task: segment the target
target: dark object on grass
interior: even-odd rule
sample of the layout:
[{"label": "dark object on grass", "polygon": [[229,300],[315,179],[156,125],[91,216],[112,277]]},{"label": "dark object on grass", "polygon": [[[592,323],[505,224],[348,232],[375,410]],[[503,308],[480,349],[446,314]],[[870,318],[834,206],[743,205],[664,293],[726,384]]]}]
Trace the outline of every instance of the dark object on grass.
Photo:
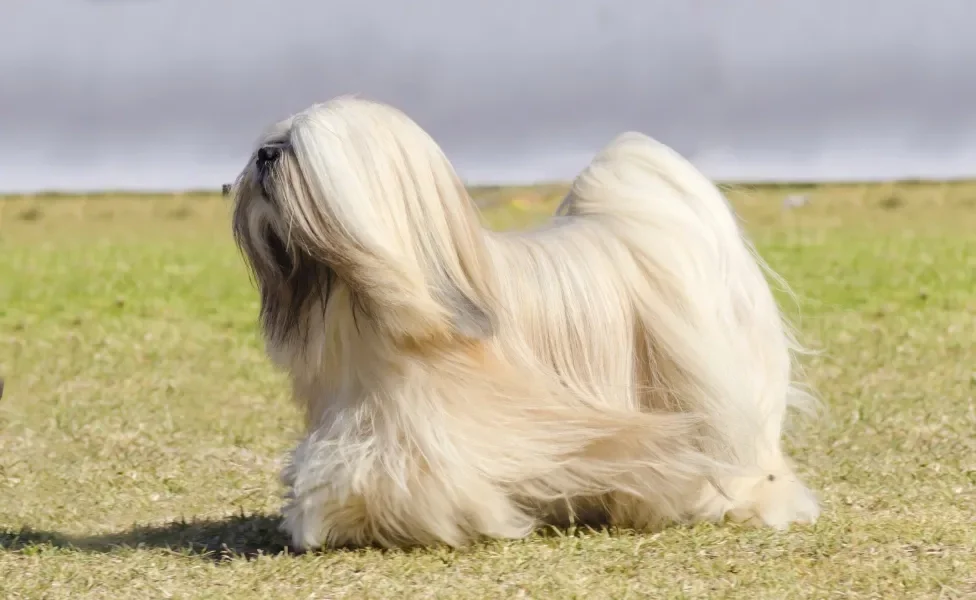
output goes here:
[{"label": "dark object on grass", "polygon": [[232,184],[223,184],[222,187],[222,195],[224,196],[228,196],[231,192],[232,188]]},{"label": "dark object on grass", "polygon": [[1,376],[0,378],[0,399],[2,399],[4,388],[4,380]]},{"label": "dark object on grass", "polygon": [[890,210],[894,210],[899,208],[904,205],[904,201],[901,197],[896,194],[891,194],[880,200],[880,205],[883,209]]}]

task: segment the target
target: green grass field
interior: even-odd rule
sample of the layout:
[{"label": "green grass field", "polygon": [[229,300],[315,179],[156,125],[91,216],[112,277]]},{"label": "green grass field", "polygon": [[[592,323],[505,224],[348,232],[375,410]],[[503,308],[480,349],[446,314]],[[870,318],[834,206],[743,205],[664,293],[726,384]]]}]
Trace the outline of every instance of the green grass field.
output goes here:
[{"label": "green grass field", "polygon": [[[788,188],[735,188],[729,194],[765,257],[791,282],[801,302],[785,307],[797,319],[805,341],[823,352],[808,362],[809,377],[830,411],[820,421],[799,422],[791,448],[803,475],[824,501],[822,521],[784,533],[725,525],[669,529],[659,533],[548,531],[523,541],[489,542],[461,550],[353,551],[289,554],[277,529],[278,463],[298,436],[299,414],[289,402],[283,378],[264,359],[256,327],[257,297],[230,237],[227,199],[200,194],[172,197],[53,197],[0,199],[0,373],[7,381],[0,407],[0,598],[645,598],[835,598],[962,598],[976,593],[976,183],[810,186],[808,205],[787,211],[781,205]],[[548,217],[560,192],[557,188],[481,191],[487,221],[498,228],[523,227]]]}]

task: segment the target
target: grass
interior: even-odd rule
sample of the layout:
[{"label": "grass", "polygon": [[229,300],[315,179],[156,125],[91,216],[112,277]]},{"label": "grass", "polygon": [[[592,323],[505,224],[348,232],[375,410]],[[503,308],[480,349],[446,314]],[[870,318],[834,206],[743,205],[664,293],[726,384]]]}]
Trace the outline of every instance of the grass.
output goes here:
[{"label": "grass", "polygon": [[[227,200],[197,193],[181,197],[29,197],[0,199],[0,372],[7,380],[0,407],[0,598],[341,598],[630,598],[973,597],[976,585],[976,183],[807,186],[808,204],[788,210],[781,205],[790,188],[734,188],[729,194],[767,260],[787,278],[800,296],[798,321],[806,341],[824,352],[808,363],[809,376],[830,409],[826,419],[799,424],[791,449],[809,483],[822,494],[825,512],[819,524],[782,533],[726,525],[668,529],[656,534],[580,531],[543,532],[527,540],[488,542],[463,550],[349,551],[291,554],[276,527],[278,461],[298,435],[298,414],[288,401],[283,378],[264,359],[255,326],[258,300],[229,237]],[[558,200],[558,187],[478,192],[493,227],[523,227],[545,218]]]}]

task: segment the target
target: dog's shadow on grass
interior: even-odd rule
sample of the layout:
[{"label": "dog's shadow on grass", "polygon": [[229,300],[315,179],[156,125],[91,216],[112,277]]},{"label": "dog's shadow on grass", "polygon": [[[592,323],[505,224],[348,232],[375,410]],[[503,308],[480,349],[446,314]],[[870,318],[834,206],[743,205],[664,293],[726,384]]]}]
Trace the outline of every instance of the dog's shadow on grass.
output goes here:
[{"label": "dog's shadow on grass", "polygon": [[[242,513],[217,519],[178,520],[156,525],[136,526],[122,532],[92,536],[70,536],[62,533],[24,528],[17,530],[0,526],[0,551],[25,552],[43,552],[46,547],[86,553],[112,553],[133,549],[154,549],[221,562],[241,558],[250,560],[262,556],[297,555],[306,553],[291,546],[289,536],[281,530],[281,518],[279,514]],[[609,523],[603,511],[579,514],[579,521],[574,524],[558,519],[540,526],[533,534],[540,538],[584,537],[600,532],[617,532]],[[350,547],[317,552],[343,552],[368,550],[389,551],[378,546]],[[401,552],[425,552],[424,546],[400,547]]]},{"label": "dog's shadow on grass", "polygon": [[[94,536],[70,536],[55,532],[26,528],[15,530],[0,527],[0,551],[37,552],[47,547],[90,553],[110,553],[133,549],[158,549],[219,562],[237,558],[251,559],[261,556],[296,555],[305,553],[290,546],[288,536],[279,529],[281,517],[263,514],[246,515],[242,514],[214,520],[175,521],[158,525],[137,526],[123,532]],[[585,535],[607,528],[600,520],[583,526],[551,525],[538,529],[535,534],[543,538]],[[406,552],[423,551],[421,547],[402,548]],[[356,548],[345,548],[344,551],[356,551]],[[370,547],[383,552],[382,548]]]},{"label": "dog's shadow on grass", "polygon": [[89,537],[81,536],[75,537],[53,532],[29,529],[13,530],[0,528],[0,549],[11,551],[30,551],[48,546],[92,553],[110,553],[126,548],[164,549],[169,551],[221,561],[233,558],[254,558],[261,555],[298,554],[288,544],[288,537],[279,530],[280,518],[276,516],[257,514],[233,516],[221,519],[171,522],[159,525],[138,526],[124,532]]}]

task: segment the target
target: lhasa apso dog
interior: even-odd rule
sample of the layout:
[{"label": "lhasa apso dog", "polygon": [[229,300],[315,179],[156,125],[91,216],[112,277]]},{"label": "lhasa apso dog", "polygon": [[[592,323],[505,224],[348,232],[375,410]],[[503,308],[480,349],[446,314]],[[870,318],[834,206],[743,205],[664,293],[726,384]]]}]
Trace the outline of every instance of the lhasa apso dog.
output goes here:
[{"label": "lhasa apso dog", "polygon": [[639,133],[624,133],[604,148],[578,177],[550,223],[525,233],[497,233],[484,229],[475,206],[443,151],[417,123],[386,104],[345,97],[312,106],[268,129],[234,186],[233,231],[260,288],[260,317],[270,359],[290,374],[295,398],[305,410],[305,433],[281,476],[289,490],[282,523],[298,549],[324,546],[462,544],[480,537],[525,537],[537,524],[599,519],[617,526],[644,529],[671,523],[729,518],[777,527],[818,518],[818,501],[792,470],[781,443],[787,407],[805,399],[794,379],[797,346],[765,278],[772,275],[746,239],[723,195],[703,174],[671,149]]}]

